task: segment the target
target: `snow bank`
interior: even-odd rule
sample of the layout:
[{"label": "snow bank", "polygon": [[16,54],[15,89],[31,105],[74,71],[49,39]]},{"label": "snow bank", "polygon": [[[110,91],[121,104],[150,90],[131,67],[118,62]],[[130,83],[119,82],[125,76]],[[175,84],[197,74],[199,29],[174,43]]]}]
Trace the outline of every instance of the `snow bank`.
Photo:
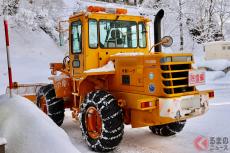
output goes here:
[{"label": "snow bank", "polygon": [[112,61],[109,61],[107,64],[102,67],[94,69],[89,69],[91,70],[84,71],[84,73],[88,73],[99,72],[108,72],[115,71],[114,65]]},{"label": "snow bank", "polygon": [[3,145],[7,143],[6,139],[4,138],[0,138],[0,145]]},{"label": "snow bank", "polygon": [[32,103],[28,100],[24,98],[14,95],[11,99],[6,95],[2,95],[0,98],[0,137],[6,138],[7,142],[6,149],[6,153],[66,153],[78,153],[79,151],[73,146],[68,137],[66,133],[60,128],[47,116],[43,113]]},{"label": "snow bank", "polygon": [[229,79],[230,79],[230,71],[226,73],[226,78]]},{"label": "snow bank", "polygon": [[230,67],[230,61],[222,59],[218,60],[213,60],[203,61],[201,62],[197,61],[196,66],[199,67],[203,67],[208,68],[215,71],[221,71],[229,67]]},{"label": "snow bank", "polygon": [[206,82],[210,82],[221,78],[225,77],[225,73],[222,71],[208,71],[204,72],[206,73]]},{"label": "snow bank", "polygon": [[230,41],[211,41],[213,42],[209,42],[202,44],[205,46],[209,46],[222,45],[229,45],[230,43]]}]

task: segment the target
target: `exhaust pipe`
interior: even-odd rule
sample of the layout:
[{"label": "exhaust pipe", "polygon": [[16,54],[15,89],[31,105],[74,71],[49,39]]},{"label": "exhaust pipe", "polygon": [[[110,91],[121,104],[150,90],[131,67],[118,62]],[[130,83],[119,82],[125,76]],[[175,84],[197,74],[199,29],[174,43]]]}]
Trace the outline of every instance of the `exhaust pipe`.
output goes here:
[{"label": "exhaust pipe", "polygon": [[[161,21],[164,15],[164,10],[162,9],[159,11],[158,12],[155,17],[154,24],[154,44],[158,44],[161,40]],[[155,52],[161,52],[162,50],[162,49],[161,45],[156,45],[155,48]]]}]

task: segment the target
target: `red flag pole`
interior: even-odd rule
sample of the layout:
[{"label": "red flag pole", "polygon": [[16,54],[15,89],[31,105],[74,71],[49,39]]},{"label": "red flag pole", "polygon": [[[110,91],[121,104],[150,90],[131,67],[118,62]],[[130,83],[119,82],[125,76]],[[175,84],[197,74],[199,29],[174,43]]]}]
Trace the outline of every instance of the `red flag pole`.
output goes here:
[{"label": "red flag pole", "polygon": [[13,86],[12,75],[11,63],[10,58],[10,54],[9,50],[10,52],[10,48],[9,45],[10,47],[9,39],[8,24],[7,18],[5,15],[4,20],[4,25],[5,33],[6,49],[7,57],[8,71],[9,83],[10,93],[10,97],[12,97],[12,90]]}]

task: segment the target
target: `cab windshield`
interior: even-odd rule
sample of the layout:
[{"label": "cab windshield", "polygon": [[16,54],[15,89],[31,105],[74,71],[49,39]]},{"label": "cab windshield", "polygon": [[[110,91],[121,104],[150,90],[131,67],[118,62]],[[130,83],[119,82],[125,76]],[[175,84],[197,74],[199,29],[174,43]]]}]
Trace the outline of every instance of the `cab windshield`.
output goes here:
[{"label": "cab windshield", "polygon": [[128,21],[121,21],[115,20],[117,21],[105,20],[101,20],[99,21],[100,39],[100,47],[103,48],[136,48],[138,45],[138,39],[137,24],[136,22]]}]

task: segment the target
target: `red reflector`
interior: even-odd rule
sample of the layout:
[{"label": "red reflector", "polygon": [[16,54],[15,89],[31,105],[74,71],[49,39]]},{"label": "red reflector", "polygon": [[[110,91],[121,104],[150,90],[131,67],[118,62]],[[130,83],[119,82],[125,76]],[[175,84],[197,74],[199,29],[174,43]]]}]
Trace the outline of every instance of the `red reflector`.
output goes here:
[{"label": "red reflector", "polygon": [[209,93],[209,98],[213,98],[214,96],[214,91],[210,92]]},{"label": "red reflector", "polygon": [[152,106],[152,102],[142,102],[141,104],[141,108],[153,107]]}]

